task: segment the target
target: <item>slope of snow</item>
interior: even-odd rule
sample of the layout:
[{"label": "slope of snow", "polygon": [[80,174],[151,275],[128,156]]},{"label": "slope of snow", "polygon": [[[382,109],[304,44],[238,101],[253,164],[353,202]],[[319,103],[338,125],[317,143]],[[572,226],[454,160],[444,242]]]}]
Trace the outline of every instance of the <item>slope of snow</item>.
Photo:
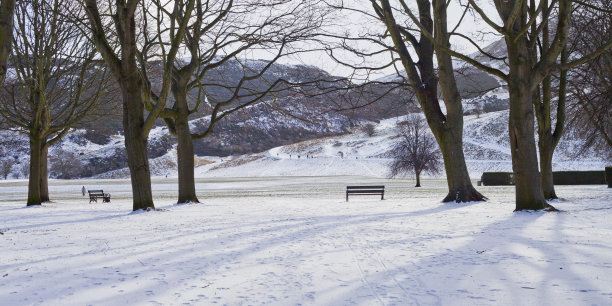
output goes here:
[{"label": "slope of snow", "polygon": [[[275,148],[259,154],[252,154],[196,168],[196,176],[203,177],[244,176],[250,177],[265,176],[313,176],[358,175],[378,177],[388,177],[388,166],[391,161],[390,151],[395,143],[398,130],[396,123],[405,120],[405,116],[380,121],[376,126],[376,135],[370,137],[358,130],[346,135],[313,140]],[[512,171],[510,148],[508,140],[507,121],[508,111],[500,111],[477,116],[466,116],[464,124],[464,149],[469,172],[472,178],[479,178],[485,171]],[[592,152],[575,157],[579,141],[566,138],[560,142],[553,160],[554,171],[573,170],[602,170],[611,163]]]},{"label": "slope of snow", "polygon": [[[182,304],[205,305],[512,305],[609,305],[612,301],[612,225],[610,221],[612,191],[602,186],[559,186],[556,192],[566,199],[553,203],[562,213],[513,212],[513,187],[477,187],[490,198],[490,202],[461,205],[439,203],[446,192],[445,181],[425,180],[421,189],[410,188],[411,181],[378,179],[363,177],[232,178],[199,180],[197,188],[202,204],[175,205],[177,185],[171,180],[154,180],[153,190],[159,212],[131,213],[130,181],[106,180],[51,181],[50,191],[53,202],[37,208],[24,208],[26,181],[0,182],[0,299],[3,305],[177,305]],[[385,201],[365,196],[344,200],[345,185],[358,184],[386,184]],[[101,188],[112,194],[112,203],[90,204],[79,192],[82,184],[90,188]]]}]

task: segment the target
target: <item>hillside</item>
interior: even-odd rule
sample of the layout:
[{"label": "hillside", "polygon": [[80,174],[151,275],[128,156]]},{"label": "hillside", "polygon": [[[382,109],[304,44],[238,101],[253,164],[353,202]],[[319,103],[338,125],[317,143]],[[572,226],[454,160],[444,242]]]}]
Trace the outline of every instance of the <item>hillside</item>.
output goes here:
[{"label": "hillside", "polygon": [[[387,166],[390,161],[390,151],[395,142],[398,130],[396,124],[406,117],[398,117],[381,121],[376,127],[376,135],[370,137],[358,130],[346,135],[323,138],[275,148],[258,154],[251,154],[224,161],[219,161],[197,168],[196,172],[199,177],[248,176],[317,176],[340,175],[358,175],[380,177],[386,177],[388,173]],[[476,115],[466,116],[464,148],[470,176],[478,179],[483,171],[512,171],[508,139],[507,124],[508,111],[499,111],[481,115],[478,119]],[[592,151],[577,157],[577,149],[580,145],[581,141],[567,137],[561,141],[553,162],[554,170],[599,170],[612,162]],[[306,155],[313,157],[306,159]]]}]

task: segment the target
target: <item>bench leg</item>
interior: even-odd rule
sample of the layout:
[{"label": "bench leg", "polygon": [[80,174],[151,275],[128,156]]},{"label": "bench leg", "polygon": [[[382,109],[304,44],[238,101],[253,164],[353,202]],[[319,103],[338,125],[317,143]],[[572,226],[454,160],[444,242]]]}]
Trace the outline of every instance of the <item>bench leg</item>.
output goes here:
[{"label": "bench leg", "polygon": [[346,196],[346,202],[348,202],[348,199],[349,195],[347,191]]},{"label": "bench leg", "polygon": [[384,200],[384,193],[385,192],[381,193],[381,200]]}]

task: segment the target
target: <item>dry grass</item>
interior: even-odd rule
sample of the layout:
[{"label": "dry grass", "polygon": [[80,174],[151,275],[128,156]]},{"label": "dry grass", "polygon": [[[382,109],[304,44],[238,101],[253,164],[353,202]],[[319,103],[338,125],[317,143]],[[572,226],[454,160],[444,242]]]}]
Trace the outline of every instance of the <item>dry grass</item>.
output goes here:
[{"label": "dry grass", "polygon": [[242,165],[262,158],[264,156],[258,155],[248,155],[250,156],[246,156],[238,157],[233,159],[222,163],[218,165],[211,168],[210,170],[214,170],[231,167],[234,167]]},{"label": "dry grass", "polygon": [[215,162],[207,159],[206,159],[195,156],[194,157],[194,166],[197,167],[198,167],[202,166],[207,165]]}]

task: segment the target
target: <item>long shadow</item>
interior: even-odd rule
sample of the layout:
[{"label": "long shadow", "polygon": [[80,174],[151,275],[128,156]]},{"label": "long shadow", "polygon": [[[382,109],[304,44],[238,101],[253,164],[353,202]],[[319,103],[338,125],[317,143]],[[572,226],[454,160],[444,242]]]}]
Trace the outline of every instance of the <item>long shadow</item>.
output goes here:
[{"label": "long shadow", "polygon": [[[505,304],[518,305],[533,304],[580,303],[609,304],[612,292],[596,292],[591,280],[567,267],[573,263],[576,250],[567,251],[568,247],[563,244],[564,237],[561,233],[565,222],[571,213],[552,213],[556,223],[547,233],[555,233],[554,239],[547,241],[534,232],[533,237],[522,235],[512,235],[510,242],[502,239],[510,235],[501,232],[511,230],[520,231],[527,228],[543,216],[550,213],[536,212],[527,213],[521,212],[512,215],[509,219],[494,223],[481,230],[484,235],[475,234],[472,241],[457,249],[449,250],[428,259],[426,257],[408,266],[397,265],[387,259],[386,265],[393,268],[367,276],[372,283],[385,283],[391,278],[411,289],[405,296],[410,299],[417,295],[417,304],[464,304]],[[555,301],[556,295],[560,292],[572,291],[576,294],[568,294],[569,300]],[[339,297],[335,303],[341,304],[349,300],[357,292],[353,292]],[[583,284],[582,288],[559,288],[559,286],[570,286],[577,280]],[[384,247],[374,243],[368,247],[375,251]],[[541,254],[535,256],[521,255],[520,252]],[[606,247],[604,254],[610,254],[610,247]],[[582,257],[587,258],[594,254],[588,253]],[[472,264],[474,268],[464,269]],[[509,265],[519,263],[519,267]],[[448,284],[452,288],[444,288]]]},{"label": "long shadow", "polygon": [[[192,290],[210,295],[210,288],[227,271],[224,267],[234,266],[252,256],[320,238],[339,238],[346,243],[346,248],[338,250],[349,252],[353,245],[358,253],[353,260],[358,264],[371,256],[380,264],[381,272],[362,272],[362,279],[350,279],[350,288],[337,286],[321,289],[316,295],[323,294],[335,297],[326,304],[345,304],[359,298],[376,302],[376,297],[399,304],[437,304],[448,302],[444,296],[480,304],[500,303],[521,304],[532,301],[523,299],[533,290],[537,290],[537,302],[545,304],[555,292],[554,287],[534,288],[529,281],[515,283],[517,276],[503,264],[517,262],[549,278],[557,276],[547,269],[554,263],[569,262],[568,256],[554,251],[556,246],[561,247],[562,238],[561,231],[570,213],[552,213],[556,222],[552,229],[558,235],[551,241],[515,234],[509,242],[500,238],[509,236],[504,231],[525,229],[540,219],[545,213],[515,213],[508,218],[485,226],[477,232],[445,237],[444,233],[430,236],[423,244],[457,238],[472,239],[459,248],[440,252],[434,256],[422,256],[408,265],[386,258],[384,251],[391,244],[410,246],[410,242],[419,242],[423,236],[405,230],[416,229],[396,226],[387,230],[400,229],[401,235],[383,237],[386,241],[374,241],[372,236],[360,231],[352,232],[346,231],[352,229],[369,229],[399,220],[413,220],[418,217],[429,216],[443,218],[445,212],[467,206],[441,204],[424,210],[405,212],[363,214],[317,215],[283,219],[281,215],[274,219],[236,223],[225,222],[218,215],[211,220],[201,220],[211,224],[196,230],[167,235],[147,237],[138,243],[108,246],[102,256],[98,250],[63,255],[18,264],[25,267],[45,261],[55,262],[46,272],[53,280],[55,275],[64,275],[77,288],[82,288],[81,296],[95,292],[102,285],[110,288],[97,300],[89,296],[88,303],[108,303],[143,302],[147,298],[144,291],[166,296]],[[43,276],[30,279],[26,275],[9,279],[29,283],[32,289],[43,287],[59,296],[66,292],[62,281],[51,281]],[[553,263],[542,263],[545,268],[527,261],[528,257],[512,253],[513,244],[527,247],[543,254],[543,258],[554,259]],[[330,249],[316,250],[304,250],[289,260],[299,266],[301,261],[316,262],[318,256],[329,255]],[[87,222],[123,217],[130,223],[147,214],[127,216],[120,215],[36,225],[41,226]],[[464,283],[471,281],[485,282],[491,278],[483,276],[483,268],[495,276],[499,287],[462,287]],[[389,284],[397,287],[401,296],[394,300],[382,295],[390,290],[375,285],[369,288],[367,284]],[[238,265],[235,269],[250,269],[259,264],[254,261],[249,265]],[[69,265],[74,273],[66,273],[62,264],[66,262],[78,263]],[[439,285],[456,283],[451,293]],[[581,278],[568,269],[564,278]],[[605,304],[609,301],[595,296],[590,300]],[[130,233],[114,238],[120,241],[130,239]],[[501,292],[505,293],[503,301],[492,301]],[[274,301],[264,296],[251,302]],[[196,205],[196,209],[211,209],[205,205]],[[166,213],[171,217],[173,208],[168,206]],[[18,268],[16,263],[2,269]],[[551,247],[542,247],[543,244],[556,244]],[[242,301],[250,303],[247,295]],[[224,288],[217,288],[222,296]],[[526,267],[515,271],[523,273]],[[204,250],[202,255],[197,255],[200,249]],[[262,260],[271,258],[259,255]],[[143,280],[143,275],[153,279]],[[464,268],[471,265],[475,268]]]},{"label": "long shadow", "polygon": [[[273,220],[240,224],[223,225],[216,228],[205,228],[201,231],[187,234],[181,233],[175,235],[146,240],[141,243],[130,245],[129,248],[137,250],[145,246],[149,247],[126,255],[119,249],[108,248],[105,252],[112,254],[116,251],[117,255],[103,256],[95,260],[86,260],[87,267],[73,268],[79,270],[90,270],[97,265],[126,258],[145,258],[144,262],[158,262],[166,258],[180,258],[194,251],[193,246],[196,240],[198,245],[217,245],[219,251],[199,259],[215,266],[223,265],[227,261],[232,261],[239,257],[246,257],[253,253],[278,246],[296,238],[316,236],[320,233],[333,231],[348,224],[356,225],[408,217],[431,214],[456,208],[456,206],[442,204],[436,207],[419,211],[404,213],[350,214],[331,216],[321,216],[298,218],[292,218],[288,224],[278,225],[279,220]],[[203,231],[208,232],[214,231],[225,232],[239,232],[222,238],[233,242],[260,234],[263,227],[266,234],[274,234],[269,237],[261,239],[255,243],[246,243],[244,248],[234,250],[228,253],[224,253],[223,241],[218,239],[200,237]],[[87,251],[77,254],[70,254],[37,260],[18,264],[22,266],[28,266],[47,261],[66,262],[64,261],[77,262],[92,255],[91,251]],[[70,221],[54,222],[21,227],[22,228],[31,228],[67,224],[83,223],[125,217],[125,213],[109,216],[92,218]],[[189,241],[183,244],[173,244],[168,252],[161,254],[153,251],[162,247],[168,248],[168,241],[181,239]],[[131,271],[134,267],[127,264],[117,268],[118,271]],[[47,287],[54,287],[44,278],[39,281]],[[2,270],[8,270],[17,266],[15,265],[4,265]],[[189,264],[193,260],[186,260],[178,265]],[[252,230],[240,232],[243,228],[252,228]],[[56,273],[61,272],[62,268],[58,267]],[[61,287],[61,282],[57,282],[57,286]],[[290,231],[298,227],[298,231]],[[159,255],[152,257],[151,253]],[[282,233],[277,235],[273,233]]]}]

